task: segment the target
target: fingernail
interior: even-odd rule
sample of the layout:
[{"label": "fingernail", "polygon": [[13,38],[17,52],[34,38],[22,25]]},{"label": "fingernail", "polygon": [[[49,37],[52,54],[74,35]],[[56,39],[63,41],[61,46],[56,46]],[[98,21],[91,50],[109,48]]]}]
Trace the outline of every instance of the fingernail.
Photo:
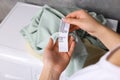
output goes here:
[{"label": "fingernail", "polygon": [[65,21],[65,18],[62,18],[63,21]]},{"label": "fingernail", "polygon": [[71,36],[71,39],[74,40],[74,38],[75,37]]}]

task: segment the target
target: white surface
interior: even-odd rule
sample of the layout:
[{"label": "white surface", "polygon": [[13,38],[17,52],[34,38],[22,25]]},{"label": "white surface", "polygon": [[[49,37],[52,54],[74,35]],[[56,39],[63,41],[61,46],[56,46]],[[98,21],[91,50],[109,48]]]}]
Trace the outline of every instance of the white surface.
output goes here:
[{"label": "white surface", "polygon": [[1,68],[0,73],[0,80],[32,80],[31,77],[31,72],[32,68],[28,66],[19,64],[12,62],[0,60],[0,64],[2,64],[0,67]]},{"label": "white surface", "polygon": [[0,44],[3,45],[13,48],[15,48],[21,50],[25,50],[25,41],[21,34],[20,35],[20,30],[29,23],[30,23],[30,21],[34,14],[35,15],[37,13],[40,8],[40,7],[27,4],[19,3],[12,9],[12,10],[4,20],[1,24],[0,31]]},{"label": "white surface", "polygon": [[0,26],[0,80],[38,80],[42,67],[42,62],[38,59],[28,53],[25,47],[26,43],[25,40],[20,33],[20,31],[24,26],[28,24],[33,16],[37,13],[40,8],[39,6],[30,5],[30,4],[21,3],[17,3],[13,9],[12,9],[8,15],[3,21]]}]

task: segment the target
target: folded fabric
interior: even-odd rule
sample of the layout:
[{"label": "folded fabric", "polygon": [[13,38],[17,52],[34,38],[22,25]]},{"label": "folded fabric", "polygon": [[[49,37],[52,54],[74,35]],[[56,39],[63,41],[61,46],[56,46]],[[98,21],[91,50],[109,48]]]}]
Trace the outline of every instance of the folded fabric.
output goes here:
[{"label": "folded fabric", "polygon": [[58,32],[59,27],[60,23],[60,19],[64,17],[64,15],[59,12],[58,11],[54,9],[49,7],[50,6],[45,5],[43,8],[42,6],[42,10],[41,8],[37,15],[34,16],[30,24],[22,29],[21,32],[24,37],[29,43],[34,50],[39,53],[43,52],[44,49],[47,44],[50,37],[51,36],[57,32]]},{"label": "folded fabric", "polygon": [[[88,66],[92,64],[94,64],[99,61],[99,60],[107,51],[92,44],[89,40],[85,38],[86,39],[82,39],[82,41],[84,44],[87,50],[88,54],[88,56],[85,62],[84,67]],[[97,52],[97,53],[96,54],[96,52]]]}]

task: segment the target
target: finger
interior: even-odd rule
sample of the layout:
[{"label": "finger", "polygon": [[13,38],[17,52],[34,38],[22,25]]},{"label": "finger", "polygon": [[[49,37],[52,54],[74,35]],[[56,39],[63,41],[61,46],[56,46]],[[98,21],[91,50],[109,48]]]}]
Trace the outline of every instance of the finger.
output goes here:
[{"label": "finger", "polygon": [[57,39],[54,45],[54,47],[58,47],[58,39]]},{"label": "finger", "polygon": [[75,45],[75,41],[72,41],[72,44],[70,46],[70,50],[68,52],[69,56],[71,57],[74,50]]},{"label": "finger", "polygon": [[65,18],[64,21],[70,24],[77,25],[75,26],[80,26],[82,21],[79,19],[69,18]]},{"label": "finger", "polygon": [[48,44],[47,43],[46,49],[52,49],[54,45],[53,42],[52,38],[50,38]]},{"label": "finger", "polygon": [[75,39],[71,36],[69,36],[68,39],[68,46],[69,50],[72,43],[72,41]]},{"label": "finger", "polygon": [[68,45],[69,51],[71,46],[71,45],[74,40],[73,36],[69,36],[69,40]]},{"label": "finger", "polygon": [[80,10],[76,10],[78,11],[75,11],[67,15],[66,18],[74,18],[78,15],[80,14]]},{"label": "finger", "polygon": [[66,16],[66,18],[80,18],[80,15],[84,13],[82,12],[85,12],[85,10],[81,9],[82,10],[78,10],[71,13]]},{"label": "finger", "polygon": [[54,49],[57,53],[58,51],[58,39],[57,39],[54,46]]}]

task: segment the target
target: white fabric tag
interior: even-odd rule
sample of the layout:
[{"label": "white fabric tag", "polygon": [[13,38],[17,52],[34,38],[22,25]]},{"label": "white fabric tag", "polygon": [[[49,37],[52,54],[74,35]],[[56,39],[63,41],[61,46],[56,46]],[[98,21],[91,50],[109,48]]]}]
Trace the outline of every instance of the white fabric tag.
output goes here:
[{"label": "white fabric tag", "polygon": [[59,48],[59,52],[68,52],[68,36],[70,25],[71,24],[65,23],[62,19],[61,22],[59,29],[59,36],[58,40]]}]

